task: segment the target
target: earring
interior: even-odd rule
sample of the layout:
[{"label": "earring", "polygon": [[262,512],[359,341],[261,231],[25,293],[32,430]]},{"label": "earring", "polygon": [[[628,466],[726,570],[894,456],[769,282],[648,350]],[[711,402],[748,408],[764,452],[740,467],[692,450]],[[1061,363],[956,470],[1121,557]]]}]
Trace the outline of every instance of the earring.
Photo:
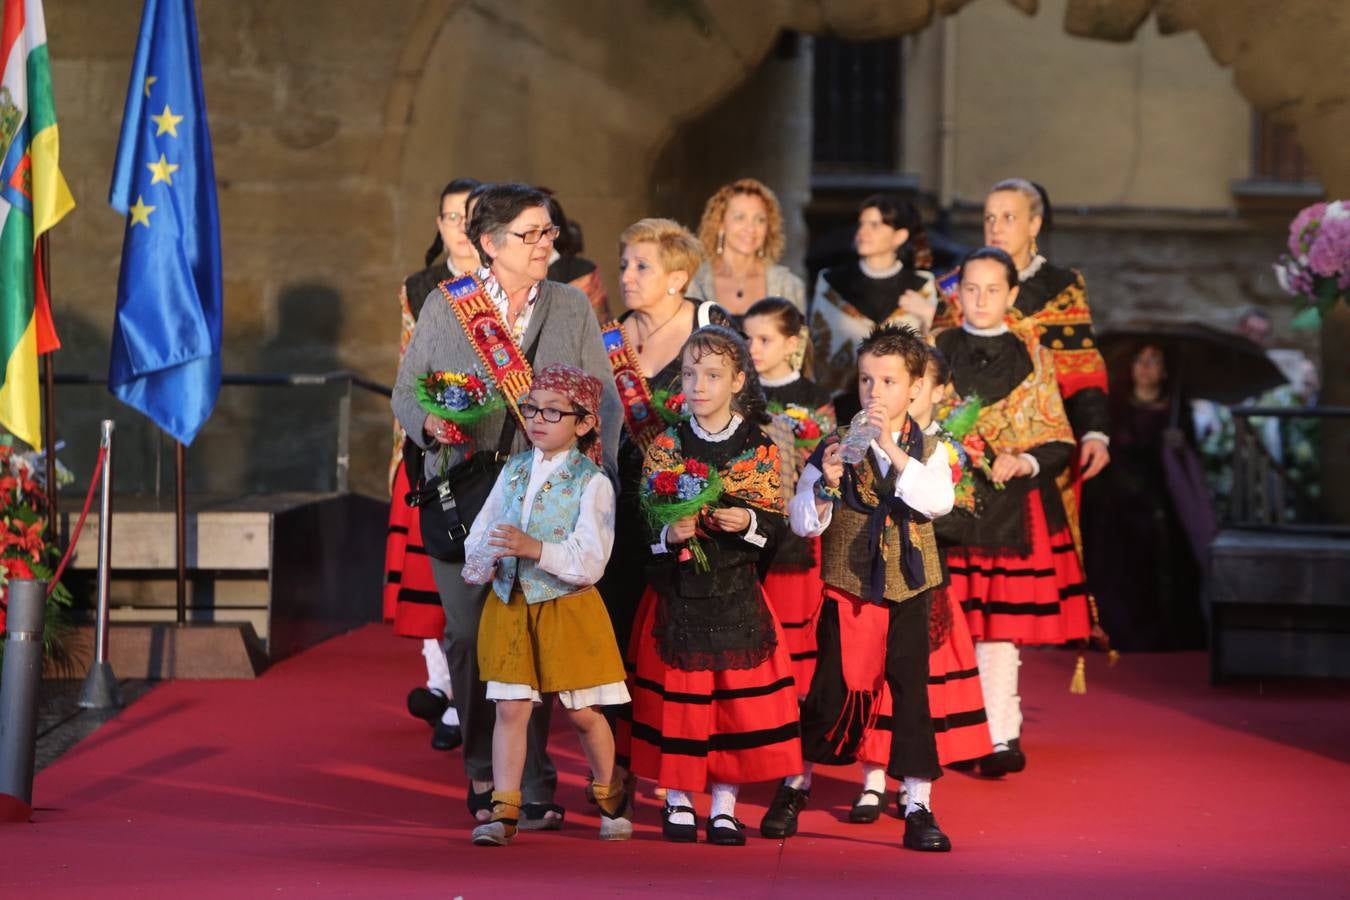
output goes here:
[{"label": "earring", "polygon": [[1039,250],[1037,242],[1035,237],[1033,236],[1031,240],[1030,252],[1033,257],[1039,254]]},{"label": "earring", "polygon": [[725,242],[725,236],[723,231],[719,231],[717,236],[716,251],[717,256],[723,255]]},{"label": "earring", "polygon": [[765,251],[762,245],[757,252],[757,257],[761,258],[761,259],[765,257]]},{"label": "earring", "polygon": [[668,288],[667,290],[667,294],[673,296],[678,292],[673,288]]}]

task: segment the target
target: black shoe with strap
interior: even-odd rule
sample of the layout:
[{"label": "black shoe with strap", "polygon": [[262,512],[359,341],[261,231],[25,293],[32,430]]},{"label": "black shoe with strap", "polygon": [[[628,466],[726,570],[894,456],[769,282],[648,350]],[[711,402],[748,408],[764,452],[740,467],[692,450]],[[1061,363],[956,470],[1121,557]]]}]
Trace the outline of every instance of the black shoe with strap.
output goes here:
[{"label": "black shoe with strap", "polygon": [[[882,792],[870,789],[864,789],[854,803],[848,815],[848,822],[858,824],[868,824],[876,822],[885,810],[887,803],[887,798]],[[870,804],[862,803],[863,799],[868,796],[874,797],[877,802]]]},{"label": "black shoe with strap", "polygon": [[950,840],[940,829],[931,811],[923,805],[918,805],[915,810],[905,817],[905,831],[903,842],[905,848],[918,851],[937,852],[948,852],[952,849]]},{"label": "black shoe with strap", "polygon": [[466,801],[469,813],[476,821],[478,812],[485,811],[491,812],[493,808],[492,797],[493,790],[491,786],[483,792],[475,792],[470,784],[468,788]]},{"label": "black shoe with strap", "polygon": [[406,701],[408,712],[413,716],[423,720],[433,727],[439,722],[450,704],[450,700],[441,691],[434,691],[424,687],[417,687],[410,690]]},{"label": "black shoe with strap", "polygon": [[[706,824],[706,835],[708,844],[727,846],[744,846],[747,841],[743,824],[729,814],[718,814],[710,818]],[[728,825],[718,825],[719,821],[729,823]]]},{"label": "black shoe with strap", "polygon": [[[692,843],[697,842],[697,818],[694,808],[685,805],[673,806],[667,804],[662,811],[662,834],[665,839],[673,842]],[[693,819],[693,824],[679,824],[671,822],[671,816],[677,813],[688,813]]]},{"label": "black shoe with strap", "polygon": [[439,721],[434,727],[431,742],[431,747],[436,750],[445,751],[452,751],[463,744],[462,731],[459,725],[449,725]]},{"label": "black shoe with strap", "polygon": [[796,834],[798,826],[798,815],[805,808],[810,795],[809,789],[804,790],[793,788],[785,784],[780,784],[761,822],[760,831],[763,838],[780,839],[790,837]]},{"label": "black shoe with strap", "polygon": [[997,778],[1007,774],[1020,772],[1024,770],[1026,765],[1026,758],[1020,748],[1020,739],[1014,739],[1008,743],[1007,749],[998,750],[979,759],[979,775],[988,778]]}]

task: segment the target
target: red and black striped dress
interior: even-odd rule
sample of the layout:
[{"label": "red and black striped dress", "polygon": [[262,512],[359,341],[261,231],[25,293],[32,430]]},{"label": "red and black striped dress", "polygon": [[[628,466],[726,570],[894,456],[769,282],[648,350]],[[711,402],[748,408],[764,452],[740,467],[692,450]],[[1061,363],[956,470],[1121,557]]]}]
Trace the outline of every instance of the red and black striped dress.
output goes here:
[{"label": "red and black striped dress", "polygon": [[802,765],[797,696],[791,666],[776,618],[760,590],[758,566],[786,525],[782,510],[780,464],[776,446],[753,424],[742,422],[725,441],[702,440],[688,422],[675,426],[653,442],[647,454],[643,477],[683,458],[696,459],[718,469],[727,489],[717,506],[742,506],[755,512],[754,535],[765,538],[763,547],[740,534],[712,533],[698,538],[711,564],[707,572],[699,572],[693,560],[666,553],[654,556],[648,571],[651,584],[642,597],[629,650],[629,690],[632,697],[631,719],[620,719],[616,737],[618,763],[666,788],[699,792],[711,783],[741,783],[779,779],[800,771]]},{"label": "red and black striped dress", "polygon": [[[395,422],[395,451],[391,466],[391,505],[386,538],[385,576],[382,600],[383,619],[393,622],[394,632],[401,636],[425,639],[440,639],[444,636],[445,618],[427,554],[422,543],[418,509],[408,507],[404,499],[410,488],[406,468],[402,462],[403,432]],[[453,275],[446,263],[438,263],[408,277],[400,292],[401,328],[400,363],[406,349],[423,302],[440,281]]]},{"label": "red and black striped dress", "polygon": [[950,578],[947,590],[961,605],[973,640],[1011,641],[1020,645],[1055,645],[1088,638],[1090,626],[1085,580],[1055,480],[1070,462],[1075,443],[1056,384],[1052,356],[1028,326],[988,337],[959,328],[943,332],[936,342],[952,364],[954,394],[959,398],[977,395],[984,401],[976,426],[963,442],[983,441],[989,461],[998,453],[1029,454],[1039,462],[1039,474],[1011,479],[999,490],[978,470],[975,482],[981,509],[960,542],[944,552]]},{"label": "red and black striped dress", "polygon": [[[804,697],[809,689],[818,656],[816,630],[823,597],[823,582],[821,578],[819,540],[815,538],[802,538],[786,530],[763,582],[765,594],[782,628],[783,640],[789,653],[799,696]],[[782,416],[789,419],[806,411],[817,425],[822,436],[834,430],[835,420],[833,406],[827,391],[810,380],[800,376],[785,384],[764,384],[764,392],[772,410],[782,409]],[[785,461],[783,478],[786,497],[795,491],[797,477],[814,447],[813,445],[780,449]],[[787,471],[788,460],[793,463],[792,472]]]}]

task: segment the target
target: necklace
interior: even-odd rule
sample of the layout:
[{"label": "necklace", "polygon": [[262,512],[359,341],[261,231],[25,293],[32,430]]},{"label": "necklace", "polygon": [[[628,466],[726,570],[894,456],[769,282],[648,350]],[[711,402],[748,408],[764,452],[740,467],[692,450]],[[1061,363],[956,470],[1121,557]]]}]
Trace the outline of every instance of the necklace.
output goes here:
[{"label": "necklace", "polygon": [[699,422],[699,427],[704,433],[706,439],[716,439],[730,430],[737,422],[737,416],[733,413],[724,427],[716,431],[710,431]]},{"label": "necklace", "polygon": [[[636,346],[637,354],[642,354],[646,343],[652,336],[674,320],[678,316],[682,309],[683,303],[676,309],[674,313],[659,325],[650,331],[644,336],[640,334]],[[639,325],[635,322],[635,328]]]}]

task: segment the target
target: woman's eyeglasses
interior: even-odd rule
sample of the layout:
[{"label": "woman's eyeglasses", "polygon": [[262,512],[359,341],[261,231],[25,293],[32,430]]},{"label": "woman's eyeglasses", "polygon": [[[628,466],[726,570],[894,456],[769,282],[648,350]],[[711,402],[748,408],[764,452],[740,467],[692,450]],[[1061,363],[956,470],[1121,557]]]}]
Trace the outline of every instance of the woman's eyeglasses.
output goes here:
[{"label": "woman's eyeglasses", "polygon": [[543,408],[527,402],[519,405],[519,411],[525,419],[530,420],[539,416],[547,423],[559,423],[564,416],[572,416],[583,419],[589,413],[578,411],[565,411],[552,408]]},{"label": "woman's eyeglasses", "polygon": [[509,232],[519,238],[524,244],[531,245],[537,244],[541,239],[546,238],[550,241],[554,241],[559,237],[561,230],[559,226],[554,225],[544,229],[530,229],[522,233]]}]

